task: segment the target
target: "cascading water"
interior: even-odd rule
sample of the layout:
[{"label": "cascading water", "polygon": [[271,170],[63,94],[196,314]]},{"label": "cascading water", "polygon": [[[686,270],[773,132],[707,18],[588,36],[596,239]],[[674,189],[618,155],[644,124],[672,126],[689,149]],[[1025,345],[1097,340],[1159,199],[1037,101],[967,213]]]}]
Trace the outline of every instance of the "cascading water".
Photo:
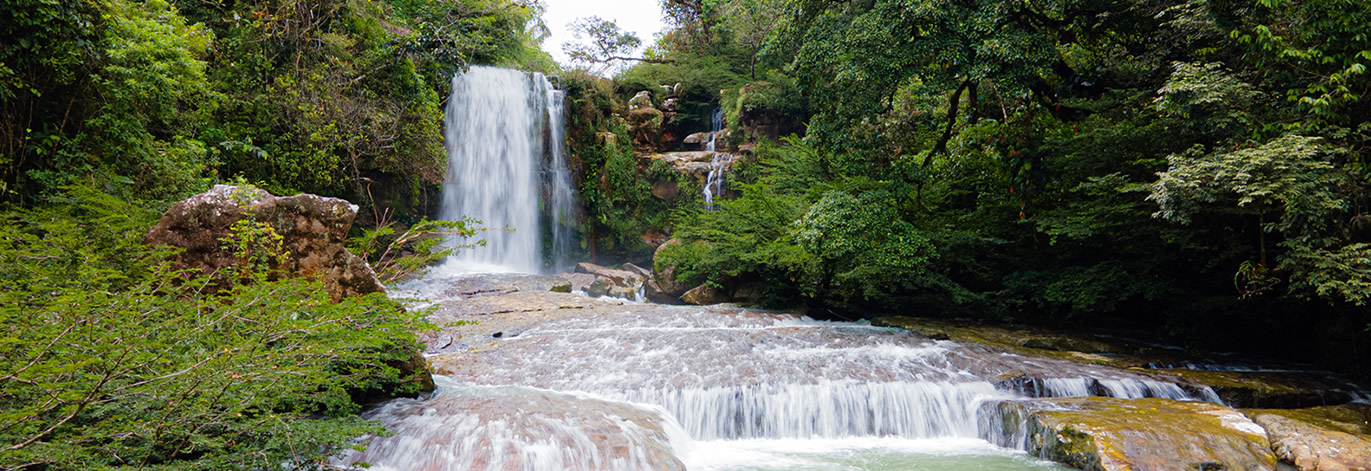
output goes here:
[{"label": "cascading water", "polygon": [[[1023,446],[1024,433],[1009,430],[997,408],[1038,397],[1092,395],[1194,399],[1178,386],[1121,370],[1003,353],[981,346],[930,340],[908,331],[731,310],[628,304],[609,309],[547,318],[534,327],[457,348],[464,353],[433,359],[435,367],[452,375],[442,380],[438,398],[427,401],[397,400],[370,414],[395,428],[395,437],[375,439],[366,452],[345,459],[367,461],[383,469],[514,469],[537,470],[568,469],[929,469],[1060,469],[1013,449]],[[1013,383],[1008,378],[1044,378]]]},{"label": "cascading water", "polygon": [[703,190],[703,199],[707,210],[715,210],[713,200],[715,196],[722,194],[726,170],[735,157],[729,153],[716,152],[716,141],[723,124],[723,109],[716,109],[712,115],[711,133],[705,150],[713,154],[710,165],[710,169]]},{"label": "cascading water", "polygon": [[[445,115],[448,174],[443,188],[442,219],[453,220],[465,217],[481,221],[480,226],[489,229],[477,235],[486,241],[486,246],[462,251],[449,259],[441,270],[451,272],[515,272],[538,273],[544,269],[542,221],[550,227],[553,266],[561,269],[571,245],[570,219],[574,217],[575,197],[563,155],[562,106],[563,95],[541,74],[486,67],[474,67],[453,78],[451,95]],[[540,197],[545,195],[546,205],[540,203]]]}]

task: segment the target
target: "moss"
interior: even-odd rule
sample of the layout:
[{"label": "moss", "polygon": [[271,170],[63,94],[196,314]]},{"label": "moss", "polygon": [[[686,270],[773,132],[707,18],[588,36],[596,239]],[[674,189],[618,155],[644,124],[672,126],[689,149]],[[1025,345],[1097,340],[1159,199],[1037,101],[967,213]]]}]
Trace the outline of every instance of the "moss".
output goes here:
[{"label": "moss", "polygon": [[1305,406],[1347,402],[1351,397],[1340,390],[1346,386],[1329,381],[1325,375],[1296,372],[1248,372],[1171,369],[1161,371],[1196,383],[1208,385],[1227,402],[1239,407],[1297,408]]},{"label": "moss", "polygon": [[1037,450],[1043,456],[1085,469],[1171,469],[1220,465],[1233,469],[1269,469],[1275,467],[1275,457],[1269,452],[1264,434],[1241,430],[1239,426],[1253,426],[1234,410],[1208,403],[1152,399],[1129,400],[1095,397],[1043,400],[1047,406],[1030,414],[1040,434],[1052,433],[1051,439],[1034,440],[1045,448]]},{"label": "moss", "polygon": [[1331,430],[1345,432],[1371,441],[1371,405],[1357,404],[1345,404],[1334,406],[1326,406],[1298,409],[1242,409],[1243,413],[1249,416],[1265,413],[1278,415],[1300,421]]}]

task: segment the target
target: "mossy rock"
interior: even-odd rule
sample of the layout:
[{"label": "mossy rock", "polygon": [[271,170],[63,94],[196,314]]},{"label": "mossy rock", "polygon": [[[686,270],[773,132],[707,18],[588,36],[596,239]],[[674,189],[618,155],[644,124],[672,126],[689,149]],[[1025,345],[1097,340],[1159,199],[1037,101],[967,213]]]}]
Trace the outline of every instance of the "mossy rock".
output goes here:
[{"label": "mossy rock", "polygon": [[1371,440],[1371,405],[1363,404],[1341,404],[1343,405],[1327,406],[1297,409],[1243,409],[1244,413],[1250,416],[1255,416],[1259,414],[1274,414],[1314,425],[1323,428],[1350,434]]},{"label": "mossy rock", "polygon": [[1210,386],[1227,404],[1243,408],[1268,408],[1291,409],[1305,407],[1342,404],[1350,401],[1353,397],[1341,389],[1351,387],[1328,379],[1325,374],[1298,372],[1251,372],[1170,369],[1158,371],[1181,378],[1186,381]]},{"label": "mossy rock", "polygon": [[919,323],[917,319],[905,316],[890,316],[876,318],[870,321],[872,326],[881,327],[899,328],[913,331],[919,335],[934,340],[949,340],[951,337],[946,331],[935,327],[925,326]]},{"label": "mossy rock", "polygon": [[1125,399],[1087,397],[1028,401],[1026,447],[1039,456],[1086,470],[1129,471],[1197,470],[1274,470],[1278,464],[1263,429],[1234,409],[1209,403],[1177,401],[1166,399]]}]

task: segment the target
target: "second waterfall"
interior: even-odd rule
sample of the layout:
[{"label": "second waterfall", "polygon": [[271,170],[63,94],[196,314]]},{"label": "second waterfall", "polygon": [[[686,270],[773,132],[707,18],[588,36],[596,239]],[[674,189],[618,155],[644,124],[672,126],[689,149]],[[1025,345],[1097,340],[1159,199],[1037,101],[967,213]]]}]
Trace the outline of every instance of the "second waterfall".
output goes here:
[{"label": "second waterfall", "polygon": [[445,138],[448,156],[448,173],[443,187],[442,218],[448,221],[466,217],[481,221],[480,227],[490,228],[476,237],[486,239],[486,246],[462,251],[448,260],[442,270],[454,272],[520,272],[533,273],[563,270],[569,265],[574,238],[576,198],[564,155],[563,95],[541,74],[489,67],[475,67],[454,77],[445,116]]}]

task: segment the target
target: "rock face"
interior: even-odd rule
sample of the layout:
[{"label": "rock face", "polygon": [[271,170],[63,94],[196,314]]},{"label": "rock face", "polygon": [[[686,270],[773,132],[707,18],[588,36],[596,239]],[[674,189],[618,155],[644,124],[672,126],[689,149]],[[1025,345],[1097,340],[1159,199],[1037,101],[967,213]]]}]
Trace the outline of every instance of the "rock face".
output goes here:
[{"label": "rock face", "polygon": [[[577,264],[576,271],[597,276],[600,280],[590,284],[586,291],[589,296],[601,296],[605,295],[632,300],[637,300],[644,289],[646,277],[634,271],[613,269],[585,262]],[[599,292],[603,289],[603,293]]]},{"label": "rock face", "polygon": [[[1019,421],[1018,432],[1012,433],[1030,453],[1089,471],[1250,470],[1275,470],[1277,465],[1276,458],[1271,452],[1263,429],[1234,409],[1210,403],[1177,401],[1166,399],[1120,399],[1095,397],[1005,403],[1000,405],[1000,414],[1009,422]],[[991,437],[1004,443],[1004,437]]]},{"label": "rock face", "polygon": [[1264,427],[1271,444],[1271,448],[1282,461],[1293,465],[1300,471],[1362,471],[1371,470],[1371,440],[1348,433],[1315,425],[1273,413],[1254,413],[1253,421]]},{"label": "rock face", "polygon": [[340,199],[303,194],[280,198],[260,189],[225,185],[217,185],[210,190],[181,201],[168,210],[144,238],[148,244],[165,245],[184,249],[174,258],[180,268],[198,269],[206,273],[232,266],[240,261],[220,240],[229,237],[233,224],[246,218],[269,225],[275,233],[281,236],[284,249],[290,253],[282,269],[304,277],[321,279],[332,298],[336,301],[347,296],[384,292],[384,288],[367,263],[347,250],[344,245],[346,235],[356,215],[358,207]]},{"label": "rock face", "polygon": [[707,285],[702,284],[685,292],[680,298],[688,304],[697,305],[708,305],[724,303],[729,301],[728,296],[723,291]]}]

